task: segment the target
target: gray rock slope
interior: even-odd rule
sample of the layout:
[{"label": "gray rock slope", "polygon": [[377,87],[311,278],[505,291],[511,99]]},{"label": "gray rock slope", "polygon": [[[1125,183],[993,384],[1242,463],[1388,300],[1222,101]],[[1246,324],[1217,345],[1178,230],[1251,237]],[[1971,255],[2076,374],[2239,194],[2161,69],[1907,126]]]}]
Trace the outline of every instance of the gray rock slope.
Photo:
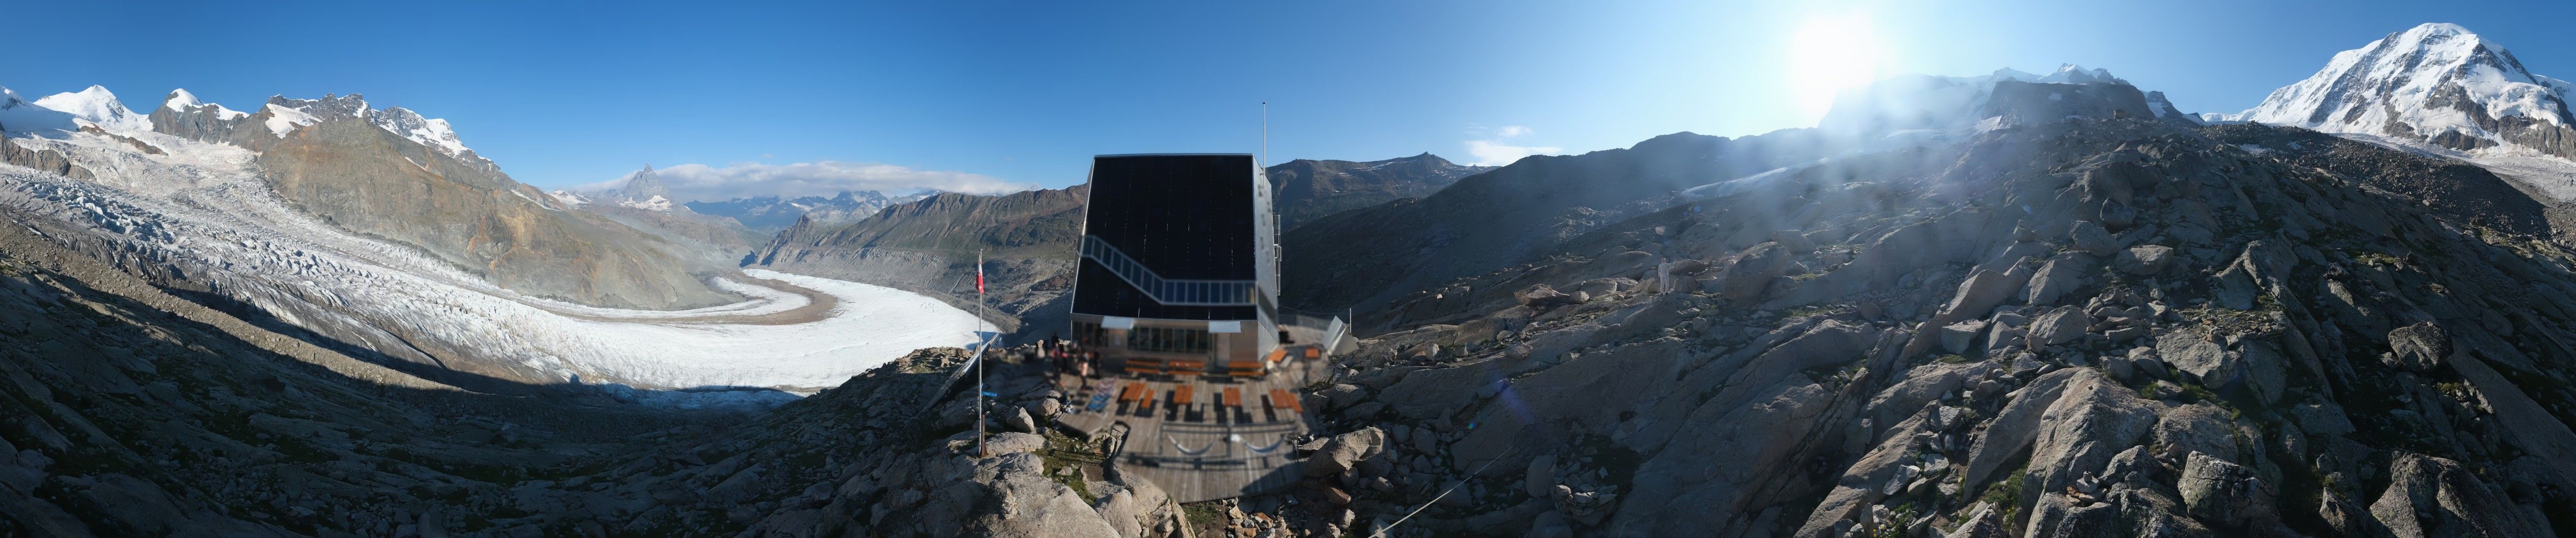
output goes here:
[{"label": "gray rock slope", "polygon": [[[2550,238],[2536,212],[2500,217],[2467,208],[2531,206],[2488,191],[2441,195],[2406,155],[2364,144],[2323,148],[2373,166],[2317,167],[2308,155],[2248,152],[2243,143],[2318,136],[2292,127],[2195,127],[2128,110],[2133,88],[2004,83],[1986,110],[2008,121],[1958,142],[1847,157],[1723,195],[1648,209],[1538,250],[1541,259],[1436,283],[1361,315],[1397,320],[1345,361],[1342,377],[1310,397],[1328,416],[1327,432],[1398,432],[1392,446],[1310,486],[1350,500],[1359,521],[1392,521],[1452,484],[1465,484],[1400,527],[1397,535],[1668,536],[2540,536],[2576,532],[2576,393],[2567,382],[2576,374],[2576,255]],[[1411,266],[1365,277],[1392,282]]]},{"label": "gray rock slope", "polygon": [[[379,123],[418,119],[418,115],[399,108],[376,110],[356,94],[305,101],[274,96],[259,112],[232,117],[213,107],[159,108],[150,114],[154,130],[198,141],[233,144],[260,152],[258,160],[274,190],[306,211],[351,231],[410,244],[513,290],[596,305],[635,308],[686,308],[721,304],[739,299],[709,287],[701,278],[726,270],[721,260],[606,217],[556,208],[540,190],[513,181],[494,164],[469,150],[453,153],[402,136]],[[295,113],[295,121],[275,116]]]}]

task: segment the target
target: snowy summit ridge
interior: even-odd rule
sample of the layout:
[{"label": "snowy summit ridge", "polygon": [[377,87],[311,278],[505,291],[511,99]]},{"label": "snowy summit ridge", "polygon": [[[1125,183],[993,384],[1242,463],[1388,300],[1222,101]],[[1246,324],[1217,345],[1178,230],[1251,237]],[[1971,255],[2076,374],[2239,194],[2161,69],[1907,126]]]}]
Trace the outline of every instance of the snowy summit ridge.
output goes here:
[{"label": "snowy summit ridge", "polygon": [[2337,54],[2322,70],[2297,83],[2275,90],[2258,106],[2234,115],[2210,115],[2210,119],[2296,126],[2324,132],[2363,134],[2429,142],[2451,149],[2471,151],[2519,148],[2562,157],[2576,157],[2576,142],[2567,138],[2576,118],[2571,116],[2565,100],[2576,91],[2576,84],[2530,73],[2509,50],[2454,23],[2426,23]]}]

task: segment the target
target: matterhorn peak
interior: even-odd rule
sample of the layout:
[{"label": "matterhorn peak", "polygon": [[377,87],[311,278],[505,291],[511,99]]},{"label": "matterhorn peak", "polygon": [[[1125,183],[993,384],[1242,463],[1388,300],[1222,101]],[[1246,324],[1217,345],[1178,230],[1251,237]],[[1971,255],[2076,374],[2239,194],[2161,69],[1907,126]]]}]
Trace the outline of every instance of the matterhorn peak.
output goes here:
[{"label": "matterhorn peak", "polygon": [[624,185],[613,192],[616,205],[656,211],[670,211],[673,206],[669,190],[652,167],[648,163],[642,170],[635,172],[628,177]]}]

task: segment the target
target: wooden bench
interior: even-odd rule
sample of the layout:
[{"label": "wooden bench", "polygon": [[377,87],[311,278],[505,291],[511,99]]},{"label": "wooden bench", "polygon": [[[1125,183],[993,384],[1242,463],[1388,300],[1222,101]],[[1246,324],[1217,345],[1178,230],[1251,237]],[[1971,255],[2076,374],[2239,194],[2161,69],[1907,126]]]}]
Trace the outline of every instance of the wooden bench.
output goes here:
[{"label": "wooden bench", "polygon": [[1206,361],[1197,359],[1175,359],[1168,362],[1167,372],[1174,374],[1185,374],[1196,375],[1205,373]]},{"label": "wooden bench", "polygon": [[1284,408],[1294,412],[1302,412],[1302,406],[1299,400],[1293,393],[1281,388],[1272,388],[1269,392],[1273,408]]},{"label": "wooden bench", "polygon": [[1227,365],[1227,375],[1235,377],[1258,377],[1264,373],[1263,363],[1256,361],[1230,361]]},{"label": "wooden bench", "polygon": [[1143,357],[1131,357],[1126,359],[1124,366],[1126,372],[1134,374],[1142,374],[1161,373],[1166,363],[1159,358]]},{"label": "wooden bench", "polygon": [[1320,359],[1322,352],[1320,347],[1306,347],[1303,351],[1303,356],[1307,359]]},{"label": "wooden bench", "polygon": [[1173,405],[1186,409],[1192,404],[1195,396],[1195,386],[1185,384],[1175,388]]}]

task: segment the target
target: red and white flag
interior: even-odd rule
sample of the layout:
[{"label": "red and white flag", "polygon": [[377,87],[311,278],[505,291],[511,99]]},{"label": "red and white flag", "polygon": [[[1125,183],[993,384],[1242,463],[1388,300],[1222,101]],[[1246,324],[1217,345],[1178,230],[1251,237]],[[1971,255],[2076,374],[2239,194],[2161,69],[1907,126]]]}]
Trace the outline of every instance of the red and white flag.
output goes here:
[{"label": "red and white flag", "polygon": [[979,253],[979,258],[976,267],[975,284],[978,294],[981,295],[985,293],[985,287],[983,271]]}]

